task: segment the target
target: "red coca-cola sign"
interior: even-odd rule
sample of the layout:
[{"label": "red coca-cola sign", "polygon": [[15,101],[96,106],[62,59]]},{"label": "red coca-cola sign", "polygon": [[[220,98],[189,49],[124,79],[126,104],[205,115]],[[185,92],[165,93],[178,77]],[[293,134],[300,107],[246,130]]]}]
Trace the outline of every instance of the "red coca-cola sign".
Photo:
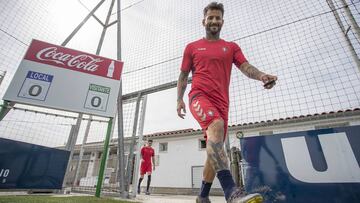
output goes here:
[{"label": "red coca-cola sign", "polygon": [[111,78],[116,80],[120,80],[123,64],[122,62],[110,59],[87,53],[71,49],[64,47],[51,44],[37,40],[33,40],[24,58],[24,59],[36,62],[55,66],[71,70],[104,77]]}]

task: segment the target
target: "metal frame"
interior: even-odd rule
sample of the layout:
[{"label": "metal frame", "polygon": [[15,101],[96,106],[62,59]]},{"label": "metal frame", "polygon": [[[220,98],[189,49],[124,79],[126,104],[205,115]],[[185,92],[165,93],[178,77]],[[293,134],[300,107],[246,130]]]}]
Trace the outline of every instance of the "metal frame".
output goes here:
[{"label": "metal frame", "polygon": [[133,169],[133,168],[134,148],[136,140],[137,124],[138,124],[139,116],[139,110],[141,98],[141,93],[139,93],[137,98],[134,119],[132,135],[132,137],[129,152],[126,170],[126,191],[129,191],[129,187],[131,180]]},{"label": "metal frame", "polygon": [[[67,44],[75,35],[87,21],[90,17],[94,17],[95,19],[103,28],[102,34],[101,34],[96,53],[97,56],[100,53],[107,28],[117,22],[118,26],[117,35],[118,40],[117,47],[118,54],[117,59],[121,61],[121,48],[120,41],[121,35],[120,28],[121,30],[120,15],[120,0],[117,0],[117,14],[118,19],[110,24],[109,23],[111,12],[114,6],[115,0],[112,0],[106,19],[105,24],[101,22],[99,18],[94,14],[99,7],[105,2],[105,0],[101,0],[89,13],[84,19],[73,31],[65,40],[61,45],[66,46]],[[108,151],[110,139],[112,136],[113,130],[113,118],[110,118],[108,124],[106,136],[104,143],[104,149],[102,154],[101,163],[98,179],[98,183],[96,188],[96,192],[95,196],[100,197],[101,190]],[[76,167],[75,179],[74,184],[77,184],[78,175],[84,149],[83,148],[88,136],[92,118],[90,114],[89,120],[87,124],[84,138],[81,147],[80,151],[79,160]],[[70,136],[68,140],[76,140],[79,133],[81,122],[83,115],[81,112],[78,116],[76,124],[73,131]],[[119,117],[118,119],[119,123],[123,123],[122,112],[122,104],[121,101],[118,105],[118,113]],[[120,193],[123,193],[124,178],[120,175]],[[118,102],[122,100],[121,99],[122,86],[120,83],[119,97]],[[124,165],[119,162],[120,174],[123,174],[123,170],[122,169]],[[119,133],[119,137],[123,137],[123,132],[122,125],[118,127],[121,128],[121,133]],[[124,159],[124,153],[120,153],[119,161]],[[123,148],[124,144],[119,142],[119,148]],[[70,148],[73,149],[77,141],[71,143],[73,146]],[[68,167],[71,160],[71,155],[70,157]],[[71,154],[74,152],[71,150]],[[7,103],[4,105],[8,105]]]},{"label": "metal frame", "polygon": [[[353,59],[357,66],[359,71],[360,71],[360,62],[359,58],[356,53],[355,48],[354,48],[350,39],[348,35],[348,31],[352,28],[350,26],[347,30],[345,27],[342,22],[340,17],[334,4],[333,0],[326,0],[340,28],[340,29],[343,33],[346,41],[348,45],[347,47],[348,47],[351,53]],[[354,28],[356,33],[358,37],[360,36],[359,31],[359,27],[356,23],[349,9],[347,4],[343,0],[343,3],[346,4],[342,7],[345,8],[345,12]]]},{"label": "metal frame", "polygon": [[[125,169],[124,146],[123,117],[123,102],[132,99],[137,98],[135,117],[136,118],[133,125],[132,143],[129,156],[128,166],[132,165],[131,159],[134,149],[139,111],[140,100],[143,98],[142,107],[139,125],[139,133],[138,150],[139,150],[142,142],[145,113],[147,97],[146,95],[157,92],[176,87],[178,81],[174,81],[160,85],[127,94],[122,97],[122,81],[120,81],[119,95],[117,104],[118,126],[118,167],[118,172],[117,170],[120,192],[120,196],[124,198],[128,198],[128,183],[125,182]],[[92,16],[103,28],[98,45],[96,53],[98,55],[101,49],[107,28],[117,23],[117,60],[121,60],[121,7],[120,0],[117,0],[117,21],[109,22],[115,0],[112,1],[104,24],[95,14],[96,11],[106,0],[101,0],[89,13],[84,19],[64,41],[61,45],[66,46],[67,44],[75,35],[87,21]],[[84,138],[81,147],[79,161],[76,168],[75,182],[77,180],[82,157],[84,149],[83,148],[87,140],[92,119],[92,115],[88,119],[84,119],[82,114],[80,113],[77,118],[76,124],[70,132],[68,149],[73,149],[76,141],[74,142],[79,134],[79,130],[82,120],[89,120],[87,124]],[[103,179],[104,168],[106,165],[106,161],[109,143],[112,132],[113,118],[110,118],[105,140],[104,143],[104,148],[98,182],[99,187],[96,188],[96,196],[99,197],[101,192],[101,187]],[[360,71],[360,63],[353,46],[347,35],[350,28],[346,29],[342,23],[332,0],[326,0],[338,23],[340,28],[343,32],[352,54],[354,60]],[[355,34],[360,38],[359,27],[353,17],[345,1],[341,0],[344,6],[345,12],[355,30]],[[4,117],[9,110],[14,106],[14,102],[4,101],[4,104],[1,109],[0,114],[0,120]],[[133,183],[137,181],[139,158],[139,152],[136,157],[134,178]],[[245,129],[275,124],[259,123],[259,125],[249,127],[247,126],[241,126],[240,129]],[[128,169],[126,180],[130,180],[131,175]],[[132,196],[136,195],[135,185],[134,183]],[[191,177],[193,182],[193,167],[201,167],[199,166],[192,166],[192,172]],[[191,77],[187,82],[191,84]],[[128,167],[130,170],[132,167]]]}]

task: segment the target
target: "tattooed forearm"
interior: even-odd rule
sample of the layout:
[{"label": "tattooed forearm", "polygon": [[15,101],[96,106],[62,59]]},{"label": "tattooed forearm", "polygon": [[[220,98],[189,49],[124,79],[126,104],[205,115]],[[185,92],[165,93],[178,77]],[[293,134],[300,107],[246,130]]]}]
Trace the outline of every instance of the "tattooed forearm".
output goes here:
[{"label": "tattooed forearm", "polygon": [[208,140],[206,151],[207,151],[208,158],[210,162],[213,167],[214,171],[217,172],[223,170],[228,169],[228,162],[223,146],[224,145],[222,141],[221,141],[217,143],[212,142],[214,141]]},{"label": "tattooed forearm", "polygon": [[250,78],[258,80],[262,80],[261,79],[260,77],[265,74],[266,73],[264,73],[260,71],[255,67],[249,63],[247,62],[246,62],[242,64],[239,68],[242,72],[243,73]]},{"label": "tattooed forearm", "polygon": [[181,73],[180,73],[177,85],[177,99],[178,101],[183,99],[184,94],[187,86],[187,83],[189,72],[185,72],[181,71]]}]

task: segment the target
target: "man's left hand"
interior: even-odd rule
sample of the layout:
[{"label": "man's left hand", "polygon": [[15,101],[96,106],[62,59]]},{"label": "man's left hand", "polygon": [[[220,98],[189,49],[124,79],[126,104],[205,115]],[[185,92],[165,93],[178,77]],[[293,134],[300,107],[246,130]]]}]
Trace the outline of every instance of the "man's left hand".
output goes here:
[{"label": "man's left hand", "polygon": [[266,90],[267,89],[271,89],[276,83],[275,81],[277,81],[277,76],[269,75],[270,74],[265,74],[261,76],[261,81],[265,84],[269,82],[274,81],[274,82],[264,86]]}]

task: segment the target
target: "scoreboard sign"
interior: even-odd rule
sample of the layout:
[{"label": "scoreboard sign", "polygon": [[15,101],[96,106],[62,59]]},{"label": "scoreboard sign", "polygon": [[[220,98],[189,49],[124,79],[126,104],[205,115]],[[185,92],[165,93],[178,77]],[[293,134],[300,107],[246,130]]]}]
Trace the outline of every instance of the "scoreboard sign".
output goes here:
[{"label": "scoreboard sign", "polygon": [[78,51],[36,40],[33,40],[29,48],[19,66],[5,94],[3,99],[9,101],[69,111],[107,117],[114,117],[116,110],[116,104],[118,95],[123,64],[122,62]]}]

